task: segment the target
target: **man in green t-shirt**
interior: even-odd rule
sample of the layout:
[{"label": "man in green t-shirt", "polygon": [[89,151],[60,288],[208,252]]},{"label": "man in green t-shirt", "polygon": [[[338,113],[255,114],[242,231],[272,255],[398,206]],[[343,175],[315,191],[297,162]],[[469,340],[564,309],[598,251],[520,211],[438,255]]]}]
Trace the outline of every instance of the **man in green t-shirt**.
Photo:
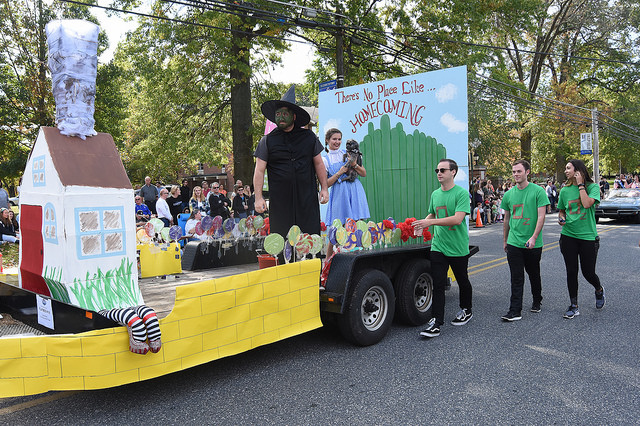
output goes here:
[{"label": "man in green t-shirt", "polygon": [[518,160],[513,163],[512,170],[515,186],[505,193],[500,206],[505,212],[503,227],[503,246],[506,253],[511,275],[511,292],[510,307],[508,313],[502,316],[502,320],[510,322],[520,320],[523,301],[524,277],[525,269],[529,277],[533,299],[531,312],[538,313],[541,309],[542,293],[540,269],[540,262],[543,244],[541,232],[545,221],[546,208],[550,203],[545,190],[541,186],[529,183],[530,165],[526,160]]},{"label": "man in green t-shirt", "polygon": [[433,280],[433,303],[432,307],[433,317],[425,330],[420,333],[423,337],[435,337],[440,335],[440,327],[444,324],[445,292],[448,269],[451,267],[459,287],[460,310],[451,323],[458,326],[466,324],[472,317],[472,287],[469,281],[468,272],[469,237],[467,224],[465,220],[466,215],[470,214],[470,207],[468,191],[459,186],[455,185],[454,180],[458,170],[457,162],[449,159],[442,159],[436,169],[437,178],[442,187],[432,192],[426,219],[417,220],[412,224],[421,235],[423,228],[431,227],[433,236],[430,257]]}]

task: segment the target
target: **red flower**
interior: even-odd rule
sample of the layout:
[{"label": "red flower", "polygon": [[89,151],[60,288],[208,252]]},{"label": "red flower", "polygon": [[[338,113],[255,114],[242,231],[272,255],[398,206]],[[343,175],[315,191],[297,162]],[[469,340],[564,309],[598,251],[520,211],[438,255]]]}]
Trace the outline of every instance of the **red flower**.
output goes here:
[{"label": "red flower", "polygon": [[392,221],[388,220],[383,220],[383,226],[388,229],[392,229],[392,231],[395,227],[394,223]]},{"label": "red flower", "polygon": [[326,224],[323,222],[321,222],[321,231],[326,231],[327,229]]},{"label": "red flower", "polygon": [[263,229],[265,233],[262,235],[269,235],[270,233],[270,226],[269,217],[268,217],[264,219],[264,225]]},{"label": "red flower", "polygon": [[430,241],[432,239],[432,235],[429,231],[428,228],[425,228],[423,231],[423,238],[424,242]]},{"label": "red flower", "polygon": [[402,241],[406,242],[412,235],[413,233],[413,227],[410,225],[405,221],[406,222],[401,222],[397,224],[397,228],[401,229],[401,237]]}]

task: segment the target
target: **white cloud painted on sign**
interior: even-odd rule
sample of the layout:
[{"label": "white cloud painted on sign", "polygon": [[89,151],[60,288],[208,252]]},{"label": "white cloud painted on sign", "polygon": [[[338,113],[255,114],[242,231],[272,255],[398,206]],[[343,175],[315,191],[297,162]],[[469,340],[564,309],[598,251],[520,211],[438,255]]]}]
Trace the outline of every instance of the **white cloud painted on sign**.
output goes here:
[{"label": "white cloud painted on sign", "polygon": [[455,98],[457,94],[458,90],[457,86],[450,83],[438,89],[435,95],[436,98],[439,103],[444,103],[449,101]]},{"label": "white cloud painted on sign", "polygon": [[459,133],[465,131],[467,128],[467,123],[459,120],[453,115],[450,113],[444,113],[440,119],[440,123],[445,126],[450,133]]},{"label": "white cloud painted on sign", "polygon": [[[324,136],[329,129],[334,128],[340,129],[342,132],[341,125],[341,120],[337,119],[331,119],[326,122],[326,123],[323,129],[322,134],[319,135],[320,138],[322,143],[324,143]],[[343,140],[343,143],[345,143],[345,140]]]},{"label": "white cloud painted on sign", "polygon": [[[468,176],[464,169],[460,168],[459,167],[458,171],[455,176],[454,181],[454,182],[459,183],[468,183]],[[460,185],[463,186],[465,185]]]}]

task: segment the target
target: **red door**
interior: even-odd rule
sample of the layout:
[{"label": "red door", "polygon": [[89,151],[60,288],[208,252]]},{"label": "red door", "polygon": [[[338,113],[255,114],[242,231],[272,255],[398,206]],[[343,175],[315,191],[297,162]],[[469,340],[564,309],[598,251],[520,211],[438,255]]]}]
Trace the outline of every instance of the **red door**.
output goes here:
[{"label": "red door", "polygon": [[50,292],[42,276],[43,272],[43,247],[42,224],[43,217],[42,210],[42,206],[20,204],[20,216],[21,246],[22,254],[20,266],[21,279],[23,288],[47,296],[51,296]]}]

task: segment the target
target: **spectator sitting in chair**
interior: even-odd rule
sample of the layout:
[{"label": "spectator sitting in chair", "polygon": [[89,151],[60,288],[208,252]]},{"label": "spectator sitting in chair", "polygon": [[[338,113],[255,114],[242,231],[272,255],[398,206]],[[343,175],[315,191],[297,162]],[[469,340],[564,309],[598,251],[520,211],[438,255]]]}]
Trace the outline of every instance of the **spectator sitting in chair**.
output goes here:
[{"label": "spectator sitting in chair", "polygon": [[186,223],[185,228],[185,237],[200,239],[200,235],[197,235],[195,232],[196,225],[201,221],[202,217],[200,210],[196,208],[191,213],[189,218]]},{"label": "spectator sitting in chair", "polygon": [[12,224],[16,233],[18,236],[19,238],[19,231],[20,233],[19,227],[19,223],[17,219],[13,210],[9,209],[9,220]]},{"label": "spectator sitting in chair", "polygon": [[136,224],[138,225],[143,224],[149,220],[151,216],[151,212],[148,206],[144,204],[141,196],[137,195],[135,198],[135,206]]},{"label": "spectator sitting in chair", "polygon": [[2,207],[4,208],[0,208],[0,241],[5,242],[19,243],[20,241],[17,235],[14,227],[9,218],[9,209]]}]

